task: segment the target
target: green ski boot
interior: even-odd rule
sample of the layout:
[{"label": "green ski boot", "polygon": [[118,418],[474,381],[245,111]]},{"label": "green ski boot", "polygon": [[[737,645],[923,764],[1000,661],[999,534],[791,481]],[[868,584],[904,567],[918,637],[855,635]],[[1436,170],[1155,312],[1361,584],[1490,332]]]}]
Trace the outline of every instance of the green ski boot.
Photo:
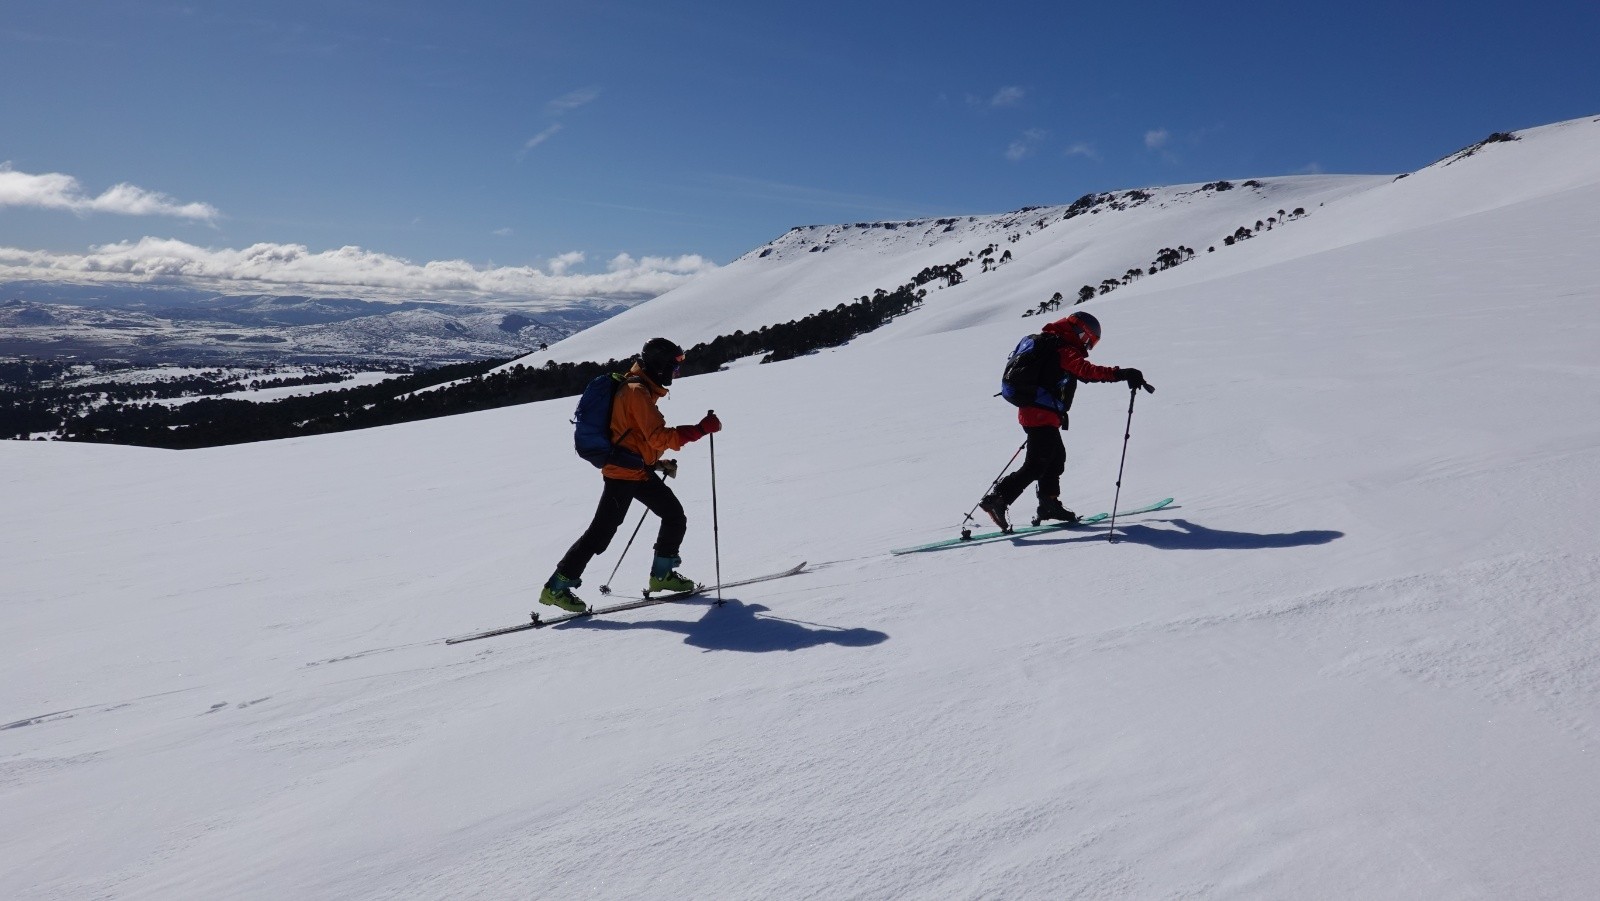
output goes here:
[{"label": "green ski boot", "polygon": [[581,585],[581,579],[569,579],[558,572],[552,575],[543,588],[539,598],[539,603],[555,606],[568,611],[580,613],[588,611],[587,605],[570,590]]},{"label": "green ski boot", "polygon": [[646,593],[678,593],[696,590],[697,584],[675,571],[675,567],[681,563],[681,558],[674,556],[669,557],[657,556],[654,560]]}]

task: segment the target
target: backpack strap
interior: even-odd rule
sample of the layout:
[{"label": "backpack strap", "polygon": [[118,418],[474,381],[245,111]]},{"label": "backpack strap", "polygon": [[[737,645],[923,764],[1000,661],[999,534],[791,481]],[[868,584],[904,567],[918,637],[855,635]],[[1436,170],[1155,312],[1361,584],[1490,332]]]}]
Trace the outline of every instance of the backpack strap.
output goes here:
[{"label": "backpack strap", "polygon": [[[611,465],[615,465],[630,469],[648,469],[643,463],[642,457],[623,447],[621,443],[628,435],[633,433],[634,429],[628,428],[612,443],[613,447]],[[619,376],[613,373],[613,378],[618,381],[617,391],[630,384],[644,385],[644,380],[641,376],[631,375]]]}]

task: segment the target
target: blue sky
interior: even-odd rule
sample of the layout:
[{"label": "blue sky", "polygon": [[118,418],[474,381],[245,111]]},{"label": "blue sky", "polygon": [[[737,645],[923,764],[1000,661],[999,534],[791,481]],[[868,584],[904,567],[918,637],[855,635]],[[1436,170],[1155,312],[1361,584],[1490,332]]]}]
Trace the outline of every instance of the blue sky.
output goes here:
[{"label": "blue sky", "polygon": [[6,80],[0,103],[0,249],[81,256],[91,247],[243,249],[255,244],[302,245],[313,255],[350,245],[414,263],[461,260],[468,268],[536,267],[550,276],[616,271],[682,274],[730,259],[795,225],[996,212],[1125,187],[1314,172],[1365,173],[1411,171],[1490,133],[1600,113],[1600,4],[1284,3],[1033,4],[656,2],[158,2],[4,1],[0,30]]}]

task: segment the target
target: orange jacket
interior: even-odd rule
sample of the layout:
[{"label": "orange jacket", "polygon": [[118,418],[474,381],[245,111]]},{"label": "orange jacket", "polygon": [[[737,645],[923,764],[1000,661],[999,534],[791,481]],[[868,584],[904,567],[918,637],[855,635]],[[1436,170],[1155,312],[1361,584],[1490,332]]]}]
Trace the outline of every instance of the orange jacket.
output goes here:
[{"label": "orange jacket", "polygon": [[[679,450],[685,442],[684,436],[676,429],[667,426],[656,403],[669,392],[651,380],[636,362],[628,374],[628,380],[618,388],[613,401],[610,424],[612,442],[639,455],[648,467],[654,465],[666,451]],[[630,469],[612,464],[602,468],[602,476],[622,480],[645,481],[651,477],[650,469]]]}]

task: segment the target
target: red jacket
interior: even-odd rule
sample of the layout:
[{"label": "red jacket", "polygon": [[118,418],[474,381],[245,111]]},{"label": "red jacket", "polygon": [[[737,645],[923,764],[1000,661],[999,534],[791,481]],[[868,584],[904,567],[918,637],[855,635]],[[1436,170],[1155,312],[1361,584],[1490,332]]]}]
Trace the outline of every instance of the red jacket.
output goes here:
[{"label": "red jacket", "polygon": [[[1114,382],[1120,367],[1100,366],[1089,361],[1087,355],[1088,351],[1078,339],[1073,328],[1068,325],[1064,318],[1050,323],[1044,327],[1043,331],[1059,336],[1062,340],[1059,352],[1059,363],[1064,372],[1082,381],[1099,382]],[[1059,428],[1061,424],[1061,416],[1053,411],[1038,407],[1023,407],[1018,409],[1018,421],[1024,427],[1047,426]]]}]

